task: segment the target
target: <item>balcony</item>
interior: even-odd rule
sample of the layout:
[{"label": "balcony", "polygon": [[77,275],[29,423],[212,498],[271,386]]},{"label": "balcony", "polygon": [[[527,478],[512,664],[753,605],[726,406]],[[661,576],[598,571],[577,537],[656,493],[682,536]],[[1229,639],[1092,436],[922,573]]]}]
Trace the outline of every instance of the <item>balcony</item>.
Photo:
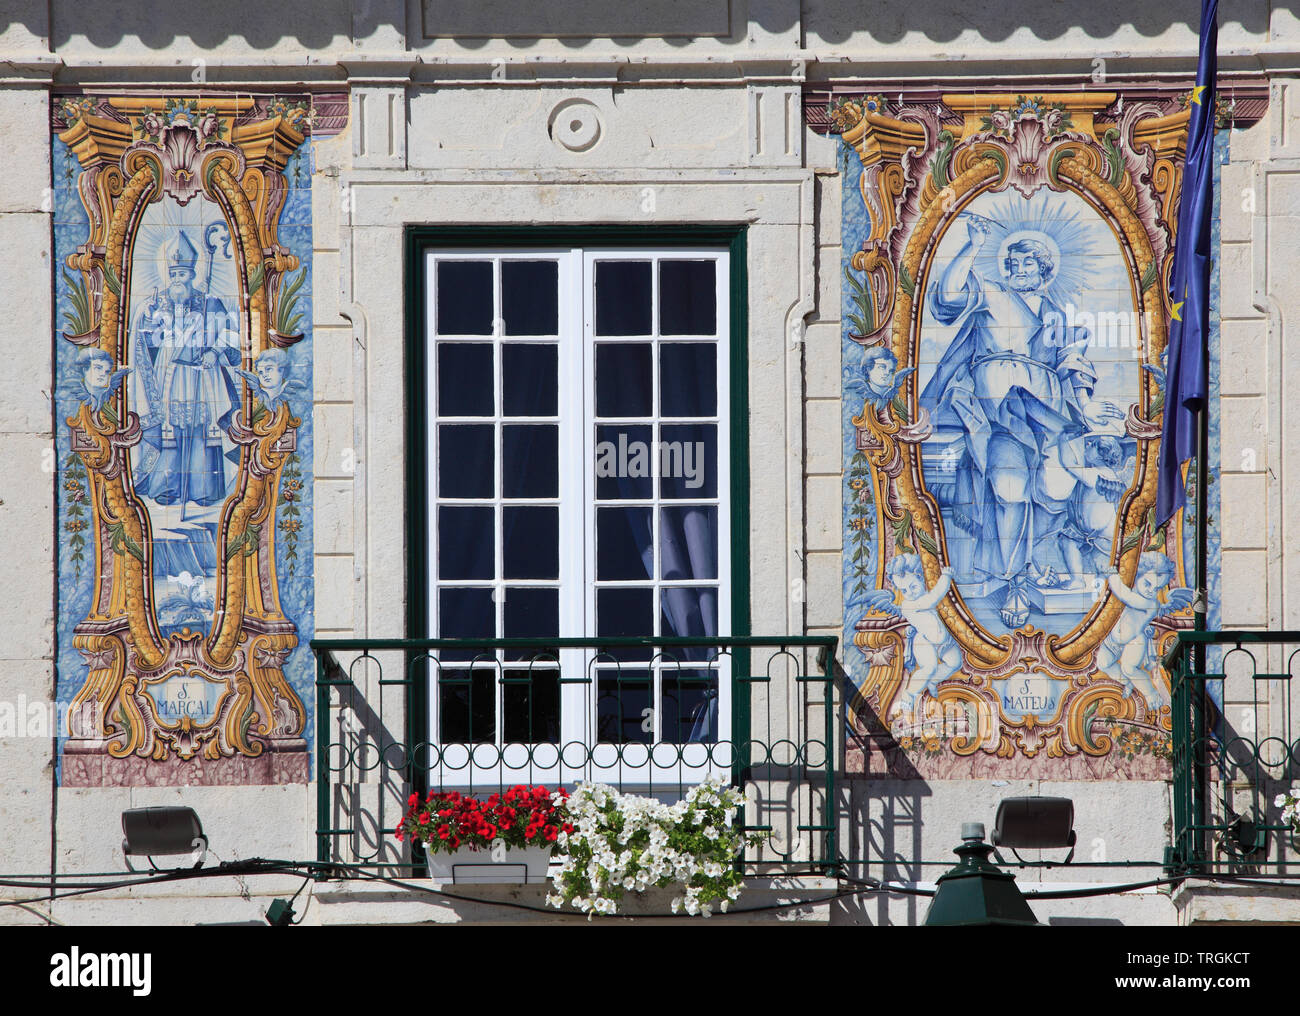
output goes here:
[{"label": "balcony", "polygon": [[1300,663],[1300,632],[1219,631],[1182,633],[1165,658],[1172,694],[1173,830],[1165,863],[1171,874],[1189,876],[1180,891],[1193,920],[1233,919],[1235,899],[1249,899],[1254,919],[1259,919],[1261,900],[1274,893],[1278,919],[1296,919],[1300,909],[1285,881],[1300,876],[1300,856],[1295,835],[1282,821],[1275,798],[1300,780],[1300,747],[1293,721],[1296,705],[1295,669]]},{"label": "balcony", "polygon": [[749,876],[830,875],[839,868],[836,835],[837,758],[833,674],[834,636],[720,638],[448,639],[324,639],[311,642],[317,665],[317,860],[324,864],[420,878],[425,859],[392,836],[412,792],[453,789],[484,796],[521,783],[571,787],[580,781],[605,783],[622,790],[674,801],[707,775],[718,775],[743,791],[748,801],[742,817],[746,830],[764,835],[741,859]]}]

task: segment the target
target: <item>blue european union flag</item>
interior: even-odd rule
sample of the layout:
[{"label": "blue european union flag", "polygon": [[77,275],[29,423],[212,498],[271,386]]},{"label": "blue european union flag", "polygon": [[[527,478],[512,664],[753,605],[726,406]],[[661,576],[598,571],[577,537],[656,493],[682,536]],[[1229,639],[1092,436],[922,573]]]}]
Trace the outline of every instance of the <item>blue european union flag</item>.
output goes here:
[{"label": "blue european union flag", "polygon": [[1208,354],[1214,135],[1217,32],[1217,0],[1202,0],[1199,55],[1196,82],[1192,96],[1170,292],[1172,304],[1166,367],[1166,388],[1162,437],[1158,463],[1156,522],[1161,526],[1186,503],[1181,465],[1195,454],[1197,439],[1197,411],[1206,406],[1208,394]]}]

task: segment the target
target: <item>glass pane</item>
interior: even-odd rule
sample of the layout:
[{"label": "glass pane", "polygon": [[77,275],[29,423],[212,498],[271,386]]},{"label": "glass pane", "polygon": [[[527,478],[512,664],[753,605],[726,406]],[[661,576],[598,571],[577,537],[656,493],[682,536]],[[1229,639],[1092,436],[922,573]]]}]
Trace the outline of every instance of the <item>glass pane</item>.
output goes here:
[{"label": "glass pane", "polygon": [[518,261],[508,260],[502,262],[502,313],[505,335],[558,335],[558,267],[555,261]]},{"label": "glass pane", "polygon": [[493,302],[492,283],[492,263],[487,261],[438,261],[437,266],[437,304],[436,327],[439,335],[492,335]]},{"label": "glass pane", "polygon": [[600,335],[652,335],[651,310],[651,263],[647,261],[597,261],[595,267],[595,334]]},{"label": "glass pane", "polygon": [[717,739],[718,709],[717,675],[715,671],[704,669],[695,670],[672,667],[661,671],[661,740],[670,743],[714,743]]},{"label": "glass pane", "polygon": [[438,559],[437,564],[438,578],[443,580],[476,579],[494,579],[494,510],[490,507],[452,506],[443,505],[438,508]]},{"label": "glass pane", "polygon": [[[649,588],[601,588],[596,591],[596,636],[610,636],[623,637],[632,636],[647,637],[653,635],[653,617],[654,603],[653,590]],[[650,647],[613,648],[598,659],[622,660],[649,659],[651,655]]]},{"label": "glass pane", "polygon": [[558,511],[557,507],[507,506],[503,508],[503,569],[505,578],[558,579]]},{"label": "glass pane", "polygon": [[503,687],[504,739],[505,743],[558,743],[560,738],[560,693],[559,670],[541,665],[536,665],[530,668],[506,671]]},{"label": "glass pane", "polygon": [[439,425],[438,430],[438,493],[441,498],[490,498],[494,496],[494,426],[489,425]]},{"label": "glass pane", "polygon": [[660,512],[660,531],[659,535],[661,576],[665,580],[684,579],[714,579],[718,577],[718,539],[717,508],[710,506],[664,507]]},{"label": "glass pane", "polygon": [[[717,588],[713,586],[665,587],[660,590],[661,632],[663,636],[688,637],[700,636],[713,637],[717,631]],[[702,651],[687,647],[678,652],[678,656],[683,659],[700,656]]]},{"label": "glass pane", "polygon": [[597,739],[604,743],[649,743],[653,740],[652,687],[651,674],[645,670],[599,670],[597,705]]},{"label": "glass pane", "polygon": [[605,425],[597,427],[595,453],[596,495],[598,499],[627,499],[650,498],[653,492],[652,479],[657,468],[657,458],[652,441],[653,431],[649,425]]},{"label": "glass pane", "polygon": [[660,490],[662,498],[712,498],[717,496],[717,426],[712,424],[661,425],[661,447],[659,451]]},{"label": "glass pane", "polygon": [[716,289],[716,261],[660,261],[660,335],[715,335],[717,326]]},{"label": "glass pane", "polygon": [[490,416],[494,414],[493,347],[485,343],[455,343],[439,342],[437,346],[437,411],[440,416]]},{"label": "glass pane", "polygon": [[[558,636],[559,630],[558,609],[558,590],[549,588],[508,588],[505,593],[503,635],[508,638],[541,638]],[[553,647],[543,647],[535,649],[506,650],[506,658],[540,662],[549,661],[558,662],[558,651]]]},{"label": "glass pane", "polygon": [[651,508],[634,507],[630,508],[598,508],[596,515],[596,580],[634,580],[652,578],[653,560],[653,535],[651,529]]},{"label": "glass pane", "polygon": [[558,347],[550,344],[529,344],[509,343],[502,346],[503,386],[503,413],[507,416],[556,416],[558,407]]},{"label": "glass pane", "polygon": [[503,496],[509,498],[545,498],[558,496],[558,427],[554,425],[503,425]]},{"label": "glass pane", "polygon": [[495,739],[495,691],[497,670],[493,667],[482,667],[471,670],[444,668],[439,677],[439,735],[442,743],[492,743]]},{"label": "glass pane", "polygon": [[652,414],[652,346],[647,343],[598,343],[596,347],[595,381],[596,415],[602,417],[644,417]]},{"label": "glass pane", "polygon": [[670,417],[716,416],[717,412],[717,345],[713,343],[671,343],[660,346],[660,415]]},{"label": "glass pane", "polygon": [[[438,638],[490,639],[496,636],[495,608],[491,588],[441,588],[438,593]],[[435,650],[441,662],[471,660],[477,657],[492,657],[492,650]],[[431,667],[429,672],[437,674],[437,667]]]}]

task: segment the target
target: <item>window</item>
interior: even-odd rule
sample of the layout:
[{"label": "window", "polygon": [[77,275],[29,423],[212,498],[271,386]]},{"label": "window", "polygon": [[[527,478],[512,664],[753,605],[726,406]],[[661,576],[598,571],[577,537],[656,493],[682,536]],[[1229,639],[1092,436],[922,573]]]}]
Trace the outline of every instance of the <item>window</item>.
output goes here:
[{"label": "window", "polygon": [[[474,248],[430,245],[421,250],[424,376],[422,434],[424,510],[423,631],[442,638],[724,637],[731,634],[731,255],[728,246]],[[438,780],[452,784],[500,780],[503,768],[527,779],[613,778],[644,783],[700,777],[718,767],[709,747],[731,739],[730,657],[704,645],[663,650],[637,646],[441,652],[431,667],[424,719],[439,759]]]}]

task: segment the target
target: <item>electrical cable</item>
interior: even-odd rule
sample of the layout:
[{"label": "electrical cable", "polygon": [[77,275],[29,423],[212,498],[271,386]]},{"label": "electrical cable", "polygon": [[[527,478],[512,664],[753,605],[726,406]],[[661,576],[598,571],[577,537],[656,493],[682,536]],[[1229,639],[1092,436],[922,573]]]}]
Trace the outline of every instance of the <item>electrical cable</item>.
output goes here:
[{"label": "electrical cable", "polygon": [[[376,882],[453,901],[501,907],[555,916],[581,917],[586,915],[518,901],[467,896],[373,872],[358,865],[254,858],[224,862],[212,868],[161,870],[146,877],[85,884],[66,881],[66,875],[56,880],[63,890],[27,899],[0,900],[0,907],[11,906],[21,908],[55,924],[61,923],[53,916],[34,909],[33,905],[103,892],[199,878],[273,874],[301,877],[305,880],[291,898],[292,903],[309,884],[322,880],[340,880],[344,877]],[[1296,888],[1296,883],[1271,876],[1246,876],[1211,873],[1203,875],[1182,875],[1131,883],[1061,890],[1026,890],[1021,894],[1028,900],[1073,899],[1113,895],[1161,886],[1175,886],[1189,880],[1267,888]],[[725,915],[755,914],[814,906],[872,893],[933,897],[935,890],[877,880],[840,875],[837,880],[853,887],[810,899],[743,908],[729,908]],[[47,888],[57,883],[54,878],[44,882],[0,878],[0,887],[21,888]],[[635,915],[643,919],[675,919],[692,915],[667,913]]]}]

